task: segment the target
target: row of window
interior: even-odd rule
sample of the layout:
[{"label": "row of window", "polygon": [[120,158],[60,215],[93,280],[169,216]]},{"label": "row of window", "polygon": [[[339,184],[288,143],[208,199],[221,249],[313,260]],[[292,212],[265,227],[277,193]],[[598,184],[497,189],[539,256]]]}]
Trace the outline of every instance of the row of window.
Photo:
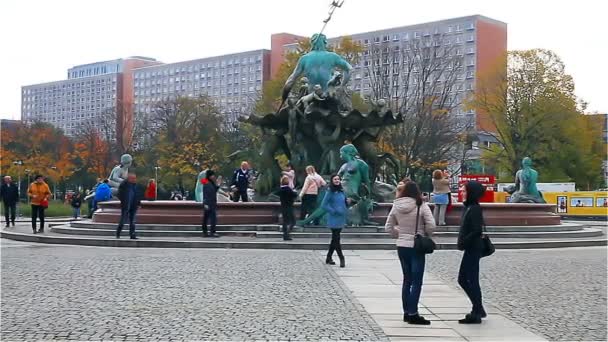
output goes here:
[{"label": "row of window", "polygon": [[[150,71],[146,71],[140,70],[135,72],[134,79],[146,79],[151,77],[173,75],[183,73],[189,73],[207,70],[211,71],[220,68],[228,68],[236,67],[240,64],[247,64],[246,58],[244,58],[242,63],[236,63],[232,60],[224,61],[217,61],[214,63],[201,63],[193,65],[180,67],[166,67],[168,66],[159,67],[160,70]],[[261,70],[261,56],[251,57],[248,60],[249,60],[251,64],[255,63],[259,64],[253,68],[252,66],[240,68],[243,72],[257,70]],[[226,71],[225,69],[221,71]]]},{"label": "row of window", "polygon": [[54,85],[38,87],[34,86],[28,87],[23,89],[22,94],[25,96],[37,94],[37,95],[48,94],[63,94],[66,90],[74,89],[74,90],[78,89],[79,90],[83,88],[90,89],[96,89],[108,87],[108,89],[111,87],[115,89],[116,85],[116,81],[115,77],[110,79],[101,79],[84,81],[80,82],[70,83],[59,85]]},{"label": "row of window", "polygon": [[442,28],[438,27],[431,29],[420,31],[406,32],[394,34],[390,35],[388,34],[381,36],[375,37],[372,39],[364,39],[358,42],[368,46],[373,40],[373,43],[378,43],[392,41],[408,40],[411,38],[415,39],[419,39],[423,37],[428,37],[438,35],[457,33],[463,32],[465,30],[469,31],[476,29],[473,22],[462,25],[463,24],[450,25],[446,27]]}]

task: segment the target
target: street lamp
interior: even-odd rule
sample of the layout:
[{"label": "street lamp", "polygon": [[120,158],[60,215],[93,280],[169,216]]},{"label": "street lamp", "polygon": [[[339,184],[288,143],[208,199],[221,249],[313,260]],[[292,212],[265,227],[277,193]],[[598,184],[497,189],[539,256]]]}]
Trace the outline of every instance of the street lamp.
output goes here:
[{"label": "street lamp", "polygon": [[19,201],[21,198],[21,169],[23,165],[23,161],[21,160],[16,160],[18,161],[13,161],[13,164],[19,167],[18,176],[18,195]]},{"label": "street lamp", "polygon": [[[57,180],[54,180],[53,189],[53,199],[56,200],[56,190]],[[56,166],[53,166],[50,168],[56,171],[58,170]]]},{"label": "street lamp", "polygon": [[[30,183],[30,178],[31,170],[29,169],[25,169],[25,173],[27,176],[28,181],[27,182],[28,187]],[[30,199],[28,195],[27,197],[27,201],[28,205],[30,203]]]},{"label": "street lamp", "polygon": [[155,166],[155,178],[156,182],[155,193],[155,200],[157,200],[158,189],[159,183],[158,174],[158,170],[162,168],[158,166]]}]

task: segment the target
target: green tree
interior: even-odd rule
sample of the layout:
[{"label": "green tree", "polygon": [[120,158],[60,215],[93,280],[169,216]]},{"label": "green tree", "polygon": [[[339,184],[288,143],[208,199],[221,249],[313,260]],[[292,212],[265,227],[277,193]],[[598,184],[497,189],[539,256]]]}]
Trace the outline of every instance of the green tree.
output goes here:
[{"label": "green tree", "polygon": [[565,71],[565,65],[554,52],[542,49],[509,52],[494,68],[481,75],[469,105],[476,109],[478,113],[488,119],[485,123],[487,133],[493,135],[498,143],[492,146],[484,152],[483,159],[503,172],[509,180],[520,167],[521,160],[528,155],[533,159],[543,181],[555,181],[572,180],[586,187],[591,187],[592,179],[587,171],[599,173],[601,161],[597,157],[597,146],[601,141],[601,135],[587,123],[574,93],[574,80]]}]

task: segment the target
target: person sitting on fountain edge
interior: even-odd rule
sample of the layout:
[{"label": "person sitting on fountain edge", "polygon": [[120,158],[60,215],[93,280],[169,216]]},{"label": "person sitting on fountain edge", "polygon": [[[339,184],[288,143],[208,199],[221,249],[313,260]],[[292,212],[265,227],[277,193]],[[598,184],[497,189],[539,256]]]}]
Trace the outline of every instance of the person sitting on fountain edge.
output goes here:
[{"label": "person sitting on fountain edge", "polygon": [[235,170],[233,174],[231,185],[231,189],[235,191],[233,199],[234,202],[238,202],[240,198],[244,202],[248,202],[247,190],[249,186],[249,179],[250,175],[249,164],[245,161],[243,161],[240,168]]}]

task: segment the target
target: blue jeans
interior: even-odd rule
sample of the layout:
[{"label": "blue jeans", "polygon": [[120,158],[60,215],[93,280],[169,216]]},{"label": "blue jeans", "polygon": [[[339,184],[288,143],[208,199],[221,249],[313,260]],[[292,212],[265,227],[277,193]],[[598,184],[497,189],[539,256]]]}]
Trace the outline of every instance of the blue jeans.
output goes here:
[{"label": "blue jeans", "polygon": [[482,299],[482,295],[479,282],[479,262],[481,258],[481,251],[474,249],[465,250],[462,259],[458,276],[458,282],[462,289],[464,290],[472,304],[472,313],[481,313],[483,310]]},{"label": "blue jeans", "polygon": [[130,237],[134,238],[135,236],[135,219],[137,210],[135,209],[122,209],[121,212],[121,216],[118,227],[116,233],[117,237],[121,235],[120,234],[123,228],[125,221],[127,221],[128,219],[129,225],[129,233]]},{"label": "blue jeans", "polygon": [[76,220],[80,215],[80,207],[73,207],[73,216]]},{"label": "blue jeans", "polygon": [[397,249],[403,273],[402,296],[402,304],[404,313],[410,315],[414,315],[418,313],[418,304],[422,288],[425,265],[425,255],[416,253],[414,248],[406,247],[398,247]]}]

